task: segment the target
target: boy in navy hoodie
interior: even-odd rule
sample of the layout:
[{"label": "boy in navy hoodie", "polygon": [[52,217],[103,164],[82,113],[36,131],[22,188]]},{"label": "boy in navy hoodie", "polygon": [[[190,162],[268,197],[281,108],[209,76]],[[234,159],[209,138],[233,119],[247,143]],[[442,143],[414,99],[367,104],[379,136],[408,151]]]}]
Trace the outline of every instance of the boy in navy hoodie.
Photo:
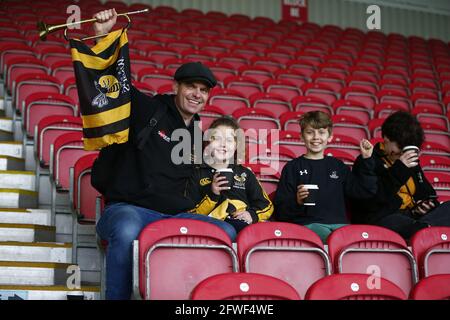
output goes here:
[{"label": "boy in navy hoodie", "polygon": [[[336,229],[349,223],[346,213],[345,197],[358,198],[370,198],[377,192],[377,178],[374,172],[374,161],[372,157],[373,145],[367,140],[363,139],[360,144],[361,155],[355,160],[354,167],[358,169],[358,175],[353,174],[348,166],[338,159],[330,156],[324,156],[324,151],[332,140],[332,122],[328,114],[320,111],[312,111],[304,114],[300,119],[301,135],[307,150],[305,154],[289,162],[283,169],[276,193],[274,204],[275,208],[274,218],[279,221],[290,222],[306,226],[317,233],[325,243],[329,234]],[[308,184],[318,185],[316,203],[313,207],[305,205],[305,200],[310,192],[304,186]]]}]

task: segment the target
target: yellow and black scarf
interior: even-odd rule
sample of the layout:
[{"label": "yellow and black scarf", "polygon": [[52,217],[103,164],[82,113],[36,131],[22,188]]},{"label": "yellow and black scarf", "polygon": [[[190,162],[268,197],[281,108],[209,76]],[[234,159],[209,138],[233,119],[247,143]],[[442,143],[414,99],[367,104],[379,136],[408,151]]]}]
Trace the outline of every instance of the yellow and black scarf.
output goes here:
[{"label": "yellow and black scarf", "polygon": [[70,40],[71,53],[74,67],[83,125],[84,146],[85,150],[97,150],[114,143],[123,143],[128,141],[131,93],[131,75],[127,34],[124,28],[111,33],[91,48],[81,41],[74,39]]},{"label": "yellow and black scarf", "polygon": [[[410,209],[414,207],[415,203],[413,197],[414,193],[415,195],[416,187],[414,181],[412,177],[410,177],[407,181],[399,190],[397,194],[402,200],[402,204],[400,208],[401,209]],[[387,159],[386,155],[383,159],[387,167],[391,167],[393,163]],[[384,144],[380,142],[379,148],[380,146],[380,150],[384,152]]]}]

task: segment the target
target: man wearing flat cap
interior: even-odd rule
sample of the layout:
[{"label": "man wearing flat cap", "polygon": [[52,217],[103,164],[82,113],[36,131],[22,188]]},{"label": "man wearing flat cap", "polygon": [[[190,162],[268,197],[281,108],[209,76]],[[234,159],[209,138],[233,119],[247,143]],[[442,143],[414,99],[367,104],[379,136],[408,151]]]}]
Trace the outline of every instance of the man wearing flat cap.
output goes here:
[{"label": "man wearing flat cap", "polygon": [[[109,146],[101,150],[98,163],[93,167],[92,182],[106,198],[106,206],[96,228],[101,239],[108,241],[106,261],[106,299],[129,299],[132,292],[132,242],[136,239],[143,228],[150,223],[167,218],[188,218],[210,222],[224,229],[233,241],[236,235],[233,227],[225,222],[206,216],[186,213],[196,205],[184,195],[187,182],[194,169],[191,163],[175,164],[171,157],[173,148],[179,143],[170,138],[173,132],[180,129],[187,130],[191,135],[191,145],[194,140],[195,121],[199,121],[198,112],[202,110],[207,102],[210,91],[216,84],[216,79],[210,70],[198,61],[181,65],[174,75],[174,95],[158,95],[150,97],[132,87],[131,94],[131,109],[129,139],[126,143]],[[115,10],[105,10],[94,16],[100,21],[94,24],[95,34],[103,34],[109,32],[115,23],[116,15]]]}]

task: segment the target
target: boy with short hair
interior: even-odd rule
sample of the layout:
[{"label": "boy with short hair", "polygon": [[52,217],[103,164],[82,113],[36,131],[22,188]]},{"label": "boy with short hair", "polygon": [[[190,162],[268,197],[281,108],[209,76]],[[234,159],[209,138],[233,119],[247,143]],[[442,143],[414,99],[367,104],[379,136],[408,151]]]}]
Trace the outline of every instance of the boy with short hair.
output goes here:
[{"label": "boy with short hair", "polygon": [[[312,111],[304,114],[300,119],[301,135],[307,150],[305,154],[289,162],[283,169],[276,193],[275,200],[275,212],[274,216],[276,220],[304,225],[317,233],[324,243],[332,231],[347,224],[348,220],[346,214],[345,197],[360,198],[370,198],[377,192],[377,178],[374,172],[374,161],[372,157],[373,146],[368,140],[363,139],[360,144],[361,155],[355,160],[354,167],[358,167],[358,175],[353,174],[348,166],[338,159],[328,156],[324,157],[324,151],[333,138],[332,133],[332,122],[328,114],[321,111]],[[303,187],[307,184],[315,184],[319,187],[315,206],[304,206],[305,200],[309,194],[308,190]]]}]

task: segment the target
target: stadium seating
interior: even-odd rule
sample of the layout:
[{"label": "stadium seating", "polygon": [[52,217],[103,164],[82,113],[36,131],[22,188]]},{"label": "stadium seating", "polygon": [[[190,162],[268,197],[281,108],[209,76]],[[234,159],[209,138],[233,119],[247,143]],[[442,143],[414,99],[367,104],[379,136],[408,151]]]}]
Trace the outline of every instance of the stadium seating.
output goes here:
[{"label": "stadium seating", "polygon": [[133,290],[136,298],[164,300],[181,299],[188,299],[193,288],[201,281],[215,274],[234,272],[238,272],[239,268],[237,257],[232,247],[231,240],[223,230],[216,226],[202,221],[187,219],[163,219],[149,225],[142,230],[138,238],[133,244]]},{"label": "stadium seating", "polygon": [[413,289],[410,295],[410,299],[415,300],[450,300],[450,274],[440,274],[436,275],[430,276],[419,281]]},{"label": "stadium seating", "polygon": [[241,265],[241,270],[247,272],[259,273],[273,276],[283,280],[290,284],[296,289],[300,296],[304,296],[309,286],[319,279],[327,275],[331,274],[331,265],[328,256],[323,247],[322,240],[312,231],[305,227],[294,224],[278,222],[265,222],[251,225],[242,230],[237,237],[238,254]]},{"label": "stadium seating", "polygon": [[74,167],[69,168],[69,179],[70,183],[69,188],[69,197],[71,202],[72,214],[72,263],[77,263],[77,249],[80,247],[86,247],[87,245],[90,247],[96,248],[96,243],[84,244],[78,241],[78,224],[95,224],[96,218],[96,199],[101,196],[98,191],[91,185],[91,170],[94,160],[98,157],[98,153],[92,153],[81,157],[75,162]]},{"label": "stadium seating", "polygon": [[226,273],[212,276],[200,282],[193,290],[191,296],[191,300],[300,300],[300,297],[293,287],[287,283],[277,278],[266,275],[254,273]]},{"label": "stadium seating", "polygon": [[351,273],[349,274],[334,274],[319,280],[312,285],[306,293],[305,300],[406,300],[407,296],[396,284],[382,277],[376,278],[369,278],[372,276],[365,274],[361,274]]},{"label": "stadium seating", "polygon": [[365,225],[350,225],[338,229],[331,233],[328,239],[328,251],[335,269],[335,273],[356,273],[381,275],[397,285],[408,295],[411,289],[418,280],[417,269],[416,263],[413,256],[408,249],[405,240],[399,235],[388,229],[377,226]]},{"label": "stadium seating", "polygon": [[411,240],[412,249],[415,259],[418,264],[421,277],[424,278],[432,275],[441,274],[450,274],[450,227],[429,227],[421,230],[415,233]]}]

